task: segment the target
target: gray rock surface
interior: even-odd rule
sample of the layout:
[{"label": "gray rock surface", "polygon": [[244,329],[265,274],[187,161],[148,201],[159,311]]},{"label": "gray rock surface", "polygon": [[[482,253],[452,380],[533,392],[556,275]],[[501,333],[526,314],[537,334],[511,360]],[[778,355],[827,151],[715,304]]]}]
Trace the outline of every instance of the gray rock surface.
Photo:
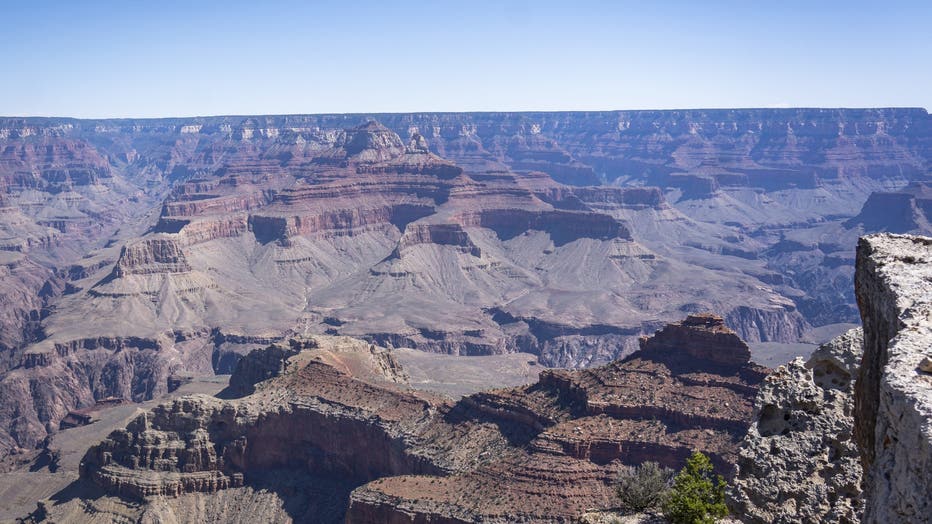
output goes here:
[{"label": "gray rock surface", "polygon": [[841,523],[859,521],[863,508],[860,485],[862,473],[858,450],[853,438],[854,378],[857,374],[862,354],[862,331],[857,327],[819,347],[807,361],[798,358],[774,371],[761,386],[755,405],[755,419],[741,445],[738,462],[738,471],[729,494],[729,502],[734,512],[747,522],[762,523],[832,522]]},{"label": "gray rock surface", "polygon": [[857,251],[856,291],[865,333],[865,353],[856,387],[855,431],[866,473],[865,495],[866,501],[864,522],[932,522],[932,375],[921,370],[921,363],[932,354],[932,238],[914,236],[885,234],[867,236],[860,240]]}]

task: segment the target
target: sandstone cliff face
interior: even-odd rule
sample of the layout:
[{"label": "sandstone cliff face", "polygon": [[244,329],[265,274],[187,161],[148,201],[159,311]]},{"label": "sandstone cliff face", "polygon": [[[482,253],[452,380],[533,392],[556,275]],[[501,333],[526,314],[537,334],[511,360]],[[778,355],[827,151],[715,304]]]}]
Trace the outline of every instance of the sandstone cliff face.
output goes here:
[{"label": "sandstone cliff face", "polygon": [[863,500],[861,492],[862,471],[858,449],[853,437],[854,419],[854,386],[863,353],[863,336],[859,327],[823,345],[805,363],[801,357],[775,370],[763,383],[755,403],[754,421],[743,440],[738,455],[736,476],[731,485],[728,504],[743,522],[763,523],[816,523],[820,522],[847,523],[859,522],[863,514]]},{"label": "sandstone cliff face", "polygon": [[929,350],[932,333],[932,238],[894,235],[871,235],[859,241],[856,286],[865,332],[864,357],[856,385],[855,406],[855,432],[866,474],[866,506],[864,520],[868,522],[928,522],[932,516],[932,427],[929,422],[932,418],[932,355]]}]

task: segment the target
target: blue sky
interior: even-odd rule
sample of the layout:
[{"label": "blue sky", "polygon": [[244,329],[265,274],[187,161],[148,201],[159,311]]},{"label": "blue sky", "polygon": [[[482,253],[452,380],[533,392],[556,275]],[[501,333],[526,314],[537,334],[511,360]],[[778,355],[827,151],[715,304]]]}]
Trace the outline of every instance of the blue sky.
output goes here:
[{"label": "blue sky", "polygon": [[932,2],[890,0],[873,2],[822,0],[565,1],[473,0],[418,2],[396,1],[283,1],[0,0],[0,18],[6,59],[0,84],[0,116],[138,117],[343,112],[642,109],[653,108],[819,106],[828,107],[919,106],[932,109]]}]

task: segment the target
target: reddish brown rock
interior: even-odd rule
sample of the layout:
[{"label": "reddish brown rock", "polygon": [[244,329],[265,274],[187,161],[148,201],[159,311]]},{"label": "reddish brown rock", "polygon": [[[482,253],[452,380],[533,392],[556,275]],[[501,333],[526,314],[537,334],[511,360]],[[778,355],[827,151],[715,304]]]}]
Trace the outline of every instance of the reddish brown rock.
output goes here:
[{"label": "reddish brown rock", "polygon": [[[520,449],[469,471],[438,479],[427,477],[391,477],[372,482],[352,492],[347,522],[406,522],[419,519],[435,519],[439,522],[511,522],[515,520],[569,522],[589,509],[612,507],[615,503],[611,484],[620,466],[651,460],[676,468],[697,448],[709,454],[719,470],[727,474],[753,411],[753,398],[767,370],[749,362],[746,346],[714,316],[704,314],[667,327],[645,343],[640,352],[604,367],[578,371],[545,371],[537,384],[523,388],[477,394],[462,400],[457,408],[495,422]],[[676,340],[671,334],[679,330],[689,338]],[[691,347],[690,337],[698,342],[699,348]]]},{"label": "reddish brown rock", "polygon": [[650,337],[642,337],[640,341],[642,352],[674,353],[678,352],[712,364],[733,367],[745,366],[750,360],[751,354],[748,345],[738,337],[734,331],[726,327],[722,317],[712,314],[702,314],[700,315],[689,315],[685,320],[668,325]]},{"label": "reddish brown rock", "polygon": [[100,152],[84,140],[48,136],[34,139],[23,138],[19,140],[7,142],[0,150],[0,191],[6,193],[15,190],[31,189],[44,190],[65,190],[77,185],[91,185],[111,176],[110,165]]},{"label": "reddish brown rock", "polygon": [[235,401],[190,396],[142,415],[86,454],[81,474],[112,493],[144,499],[247,486],[261,471],[290,467],[292,475],[313,473],[344,479],[358,486],[350,498],[345,522],[406,522],[427,519],[438,522],[515,521],[568,522],[588,509],[614,506],[611,484],[621,466],[651,460],[678,467],[694,448],[708,453],[720,471],[727,472],[751,417],[754,394],[767,369],[751,364],[716,316],[695,316],[672,328],[686,329],[700,340],[703,350],[693,351],[687,343],[647,342],[643,351],[603,367],[580,371],[558,370],[543,372],[536,384],[475,394],[454,403],[410,388],[391,352],[353,339],[326,337],[269,347],[242,360],[231,383],[233,392],[248,395]]}]

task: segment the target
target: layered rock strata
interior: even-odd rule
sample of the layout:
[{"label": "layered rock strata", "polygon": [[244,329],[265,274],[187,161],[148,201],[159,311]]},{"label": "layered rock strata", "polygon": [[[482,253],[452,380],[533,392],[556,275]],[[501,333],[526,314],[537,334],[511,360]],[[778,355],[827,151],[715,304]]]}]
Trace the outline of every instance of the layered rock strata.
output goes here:
[{"label": "layered rock strata", "polygon": [[[606,366],[584,371],[546,371],[534,385],[479,393],[454,402],[411,389],[390,351],[348,338],[317,337],[257,351],[242,360],[231,382],[231,395],[249,393],[233,401],[204,397],[187,397],[143,415],[87,453],[81,475],[114,494],[142,499],[230,489],[247,489],[262,471],[278,468],[342,479],[358,487],[349,499],[346,522],[405,522],[430,518],[439,522],[570,521],[587,509],[614,505],[611,483],[622,465],[652,460],[677,467],[694,448],[706,451],[720,470],[726,473],[750,418],[753,398],[767,370],[748,362],[747,346],[725,327],[720,316],[695,316],[644,342],[642,351]],[[690,349],[692,340],[704,340],[699,349]]]},{"label": "layered rock strata", "polygon": [[[668,327],[643,342],[640,352],[604,367],[579,371],[545,371],[534,386],[512,390],[486,392],[465,398],[458,406],[481,414],[510,432],[510,440],[520,446],[520,452],[467,471],[444,477],[388,477],[365,485],[353,491],[346,520],[353,522],[407,522],[420,519],[454,522],[572,521],[587,509],[612,507],[615,503],[611,486],[620,466],[651,460],[677,468],[693,449],[703,449],[724,472],[735,457],[736,445],[746,429],[753,395],[767,370],[748,363],[746,346],[724,326],[721,318],[702,314]],[[717,339],[720,344],[708,343],[697,349],[692,342]]]},{"label": "layered rock strata", "polygon": [[0,371],[16,407],[0,412],[0,443],[32,449],[63,413],[87,407],[100,384],[140,367],[96,353],[72,355],[54,372],[74,375],[47,392],[32,385],[58,357],[55,347],[79,348],[89,339],[153,341],[198,333],[181,344],[159,343],[159,363],[173,368],[133,378],[138,384],[186,373],[229,372],[250,344],[212,344],[215,329],[263,343],[289,333],[327,333],[361,337],[377,343],[455,354],[532,352],[548,365],[579,367],[602,364],[637,349],[637,337],[693,311],[721,310],[727,324],[749,342],[797,341],[811,326],[857,319],[850,283],[854,238],[873,229],[922,232],[928,227],[927,166],[932,154],[932,121],[922,109],[843,110],[811,109],[554,113],[397,114],[365,115],[306,115],[140,120],[0,118],[0,238],[1,264]]}]

